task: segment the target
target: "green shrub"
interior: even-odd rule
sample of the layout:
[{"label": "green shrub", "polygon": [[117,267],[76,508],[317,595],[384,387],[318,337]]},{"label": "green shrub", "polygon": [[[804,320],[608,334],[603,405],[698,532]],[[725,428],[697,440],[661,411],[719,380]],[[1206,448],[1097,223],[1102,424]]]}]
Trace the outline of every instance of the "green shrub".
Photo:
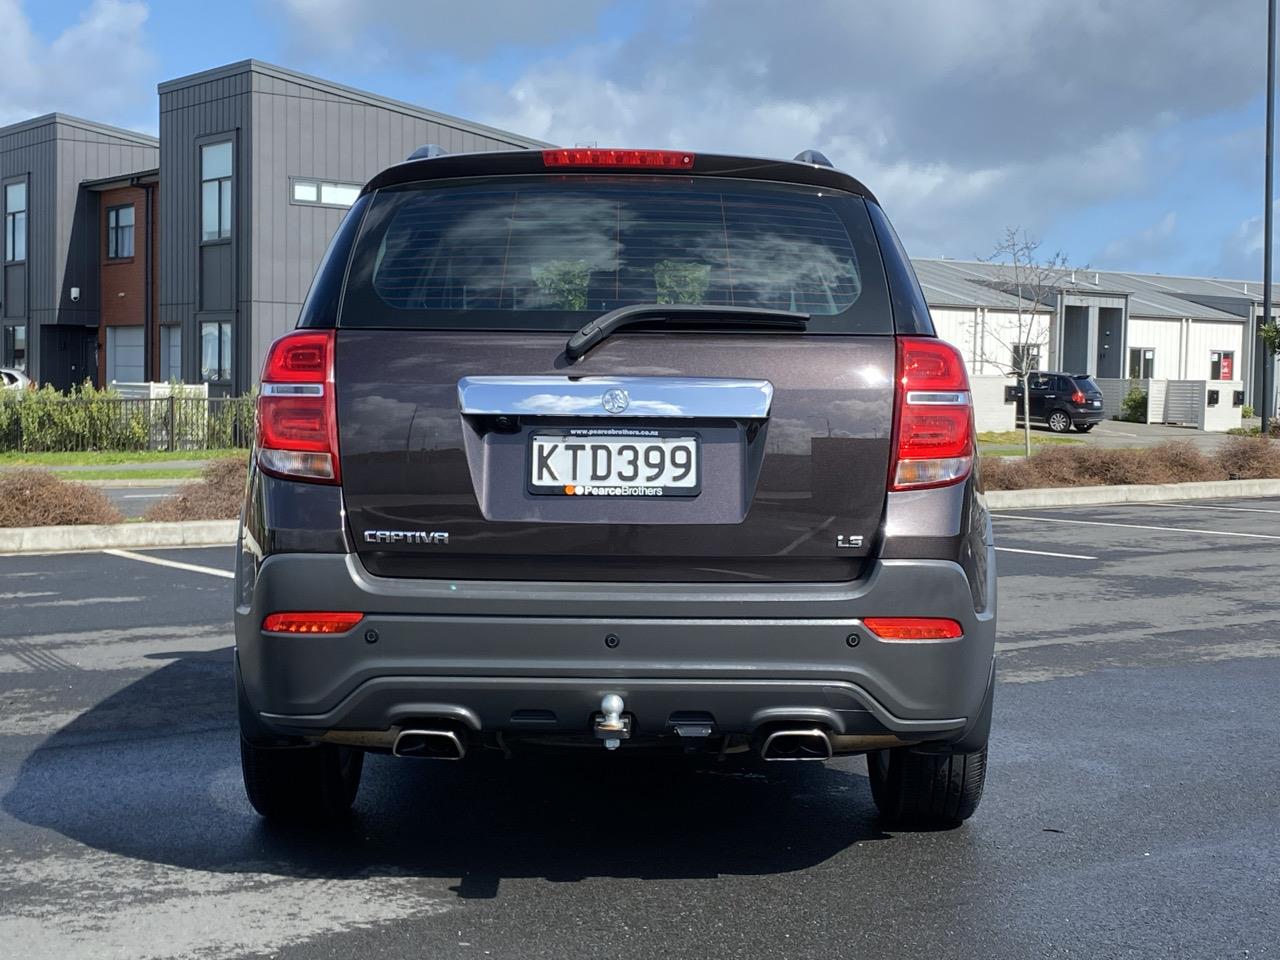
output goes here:
[{"label": "green shrub", "polygon": [[1146,391],[1137,387],[1132,387],[1122,401],[1121,408],[1122,412],[1121,419],[1131,422],[1145,422],[1147,418],[1148,395]]},{"label": "green shrub", "polygon": [[22,392],[8,391],[0,394],[0,451],[42,452],[49,451],[104,451],[220,449],[251,446],[253,436],[255,395],[213,400],[192,396],[152,399],[122,397],[112,389],[100,390],[87,383],[63,395],[51,387]]},{"label": "green shrub", "polygon": [[6,397],[0,413],[0,449],[32,451],[61,450],[125,450],[146,449],[149,441],[149,417],[145,402],[126,400],[113,390],[100,390],[87,383],[64,394],[47,385],[41,389],[21,392],[12,397]]},{"label": "green shrub", "polygon": [[1252,419],[1255,415],[1255,411],[1252,405],[1246,404],[1242,408],[1242,417],[1245,419]]}]

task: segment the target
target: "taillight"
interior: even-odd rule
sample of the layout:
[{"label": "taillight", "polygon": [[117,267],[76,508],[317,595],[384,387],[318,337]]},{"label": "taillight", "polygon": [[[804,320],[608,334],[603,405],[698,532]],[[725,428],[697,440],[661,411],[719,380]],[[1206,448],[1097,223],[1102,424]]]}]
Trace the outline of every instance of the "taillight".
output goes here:
[{"label": "taillight", "polygon": [[659,150],[631,150],[588,148],[563,148],[543,150],[544,166],[551,167],[633,168],[692,169],[695,154],[683,151]]},{"label": "taillight", "polygon": [[871,617],[863,619],[863,625],[878,638],[886,640],[933,640],[956,639],[963,636],[963,628],[957,621],[944,618],[918,617]]},{"label": "taillight", "polygon": [[897,342],[896,418],[893,462],[890,471],[890,490],[903,490],[949,485],[963,480],[971,471],[974,457],[972,411],[967,374],[962,356],[954,347],[938,339],[921,337],[898,337]]},{"label": "taillight", "polygon": [[335,333],[331,330],[296,330],[276,340],[270,347],[264,367],[257,411],[258,464],[266,473],[287,478],[335,484],[340,482],[333,372]]},{"label": "taillight", "polygon": [[1072,403],[1079,405],[1083,405],[1086,401],[1086,396],[1078,389],[1073,392],[1071,399]]},{"label": "taillight", "polygon": [[348,632],[363,619],[363,614],[356,612],[311,612],[290,612],[269,614],[263,621],[262,630],[266,632],[305,634],[335,634]]}]

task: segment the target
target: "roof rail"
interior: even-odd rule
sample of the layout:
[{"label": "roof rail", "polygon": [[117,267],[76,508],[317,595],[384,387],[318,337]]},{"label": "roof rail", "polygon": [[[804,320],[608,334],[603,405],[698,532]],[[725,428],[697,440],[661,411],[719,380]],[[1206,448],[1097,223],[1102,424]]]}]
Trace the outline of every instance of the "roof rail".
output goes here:
[{"label": "roof rail", "polygon": [[795,162],[802,162],[834,168],[832,163],[822,152],[811,149],[806,149],[798,154],[793,158]]},{"label": "roof rail", "polygon": [[447,155],[448,151],[438,144],[425,144],[414,150],[406,159],[410,161],[421,159],[429,159]]}]

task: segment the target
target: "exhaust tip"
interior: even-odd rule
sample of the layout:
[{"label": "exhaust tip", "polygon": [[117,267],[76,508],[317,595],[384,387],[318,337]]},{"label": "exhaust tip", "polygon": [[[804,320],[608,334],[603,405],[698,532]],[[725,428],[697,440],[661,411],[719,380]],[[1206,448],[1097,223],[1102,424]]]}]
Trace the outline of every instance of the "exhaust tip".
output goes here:
[{"label": "exhaust tip", "polygon": [[772,731],[766,738],[761,749],[761,757],[767,761],[823,761],[831,759],[833,755],[832,745],[829,736],[822,728],[813,728],[783,729]]},{"label": "exhaust tip", "polygon": [[465,745],[454,731],[446,729],[407,729],[400,732],[393,745],[392,752],[394,756],[426,759],[447,760],[461,760],[465,755]]}]

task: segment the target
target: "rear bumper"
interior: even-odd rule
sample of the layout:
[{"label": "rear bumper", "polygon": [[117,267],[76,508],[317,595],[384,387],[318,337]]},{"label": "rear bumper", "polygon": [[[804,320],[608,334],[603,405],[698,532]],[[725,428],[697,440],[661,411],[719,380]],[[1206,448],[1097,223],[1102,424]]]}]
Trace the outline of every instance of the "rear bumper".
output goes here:
[{"label": "rear bumper", "polygon": [[1105,418],[1104,412],[1100,409],[1090,409],[1086,410],[1073,410],[1071,414],[1073,425],[1079,425],[1096,424],[1102,422]]},{"label": "rear bumper", "polygon": [[[238,573],[237,652],[246,700],[266,730],[281,736],[316,736],[333,730],[380,730],[425,718],[447,719],[478,733],[540,734],[585,732],[605,693],[622,694],[637,736],[670,733],[673,714],[711,714],[718,734],[752,734],[771,722],[807,721],[841,734],[893,733],[916,742],[956,739],[981,711],[990,676],[995,630],[994,558],[987,558],[989,608],[973,610],[973,592],[960,565],[941,560],[878,560],[865,578],[851,584],[673,584],[455,583],[370,577],[353,554],[277,554],[252,572],[247,562]],[[862,626],[862,616],[942,615],[962,622],[963,638],[936,642],[879,641]],[[286,636],[261,633],[265,615],[286,610],[358,610],[366,616],[353,632],[337,636]]]}]

